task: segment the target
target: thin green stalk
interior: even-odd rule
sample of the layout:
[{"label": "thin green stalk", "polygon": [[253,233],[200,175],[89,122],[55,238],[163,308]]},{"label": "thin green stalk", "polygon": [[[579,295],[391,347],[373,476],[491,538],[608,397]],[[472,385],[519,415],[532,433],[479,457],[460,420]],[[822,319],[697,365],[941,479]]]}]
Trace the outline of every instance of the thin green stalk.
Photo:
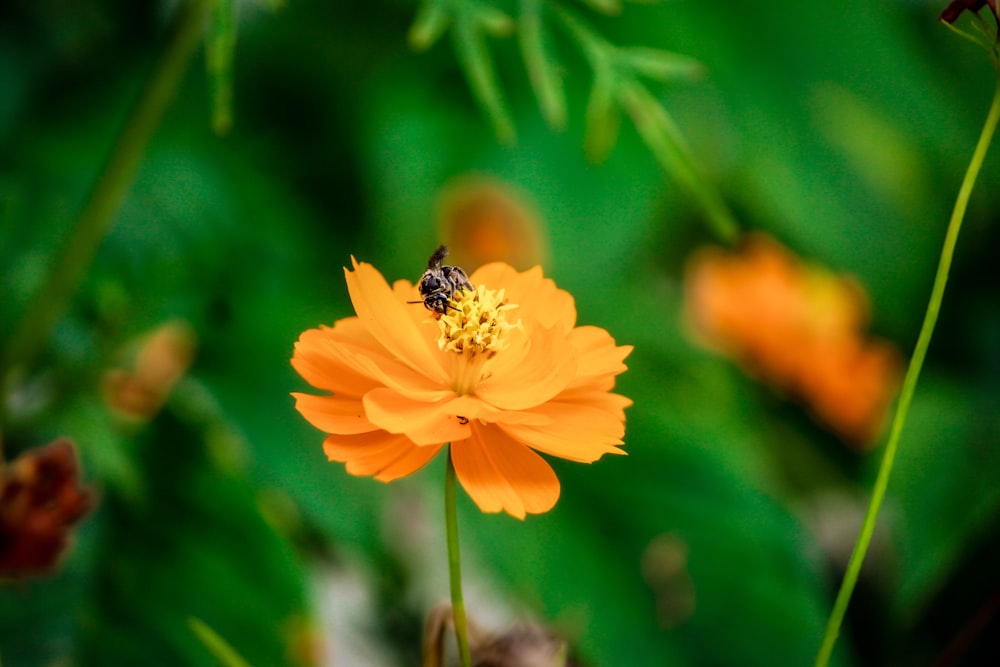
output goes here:
[{"label": "thin green stalk", "polygon": [[50,264],[48,273],[0,356],[0,382],[15,365],[29,365],[43,348],[58,320],[64,312],[93,259],[102,240],[110,230],[117,212],[144,154],[148,142],[174,98],[192,55],[200,40],[207,12],[215,0],[190,0],[179,7],[168,43],[155,70],[146,85],[82,211]]},{"label": "thin green stalk", "polygon": [[454,622],[461,667],[471,667],[471,657],[468,639],[468,626],[461,586],[461,570],[459,541],[456,506],[456,482],[455,471],[449,447],[445,480],[445,514],[451,596]]},{"label": "thin green stalk", "polygon": [[249,663],[220,635],[203,621],[196,617],[188,617],[188,626],[206,648],[224,667],[251,667]]},{"label": "thin green stalk", "polygon": [[958,236],[970,196],[1000,119],[1000,77],[985,123],[959,191],[947,231],[933,287],[922,326],[904,381],[889,437],[860,533],[852,554],[826,628],[822,643],[816,658],[815,667],[826,667],[829,661],[875,527],[877,517],[885,495],[901,435],[923,363],[929,346],[940,309]]}]

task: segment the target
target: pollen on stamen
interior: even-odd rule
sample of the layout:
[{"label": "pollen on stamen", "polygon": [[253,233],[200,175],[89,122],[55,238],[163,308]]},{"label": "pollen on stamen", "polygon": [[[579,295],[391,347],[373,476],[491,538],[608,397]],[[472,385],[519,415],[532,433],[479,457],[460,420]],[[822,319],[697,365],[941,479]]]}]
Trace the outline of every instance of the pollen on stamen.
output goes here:
[{"label": "pollen on stamen", "polygon": [[507,312],[518,306],[506,303],[504,290],[491,290],[481,285],[472,290],[457,290],[450,301],[447,312],[441,315],[437,320],[440,331],[439,348],[470,356],[485,354],[490,358],[507,346],[504,334],[510,329],[521,325],[519,320],[512,324],[507,321]]}]

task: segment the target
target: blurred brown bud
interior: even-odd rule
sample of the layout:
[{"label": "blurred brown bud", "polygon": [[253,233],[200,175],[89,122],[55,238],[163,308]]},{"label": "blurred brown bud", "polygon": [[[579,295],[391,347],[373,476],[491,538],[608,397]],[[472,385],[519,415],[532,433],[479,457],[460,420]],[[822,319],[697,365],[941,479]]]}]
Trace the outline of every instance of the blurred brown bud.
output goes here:
[{"label": "blurred brown bud", "polygon": [[[546,627],[535,623],[520,623],[499,634],[492,634],[485,631],[469,619],[469,641],[473,667],[580,667],[579,663],[569,657],[567,643]],[[425,630],[423,667],[444,667],[446,634],[454,631],[452,605],[442,602],[429,612]]]},{"label": "blurred brown bud", "polygon": [[489,262],[504,261],[522,271],[546,261],[548,242],[541,218],[525,196],[510,185],[498,180],[482,176],[462,176],[445,186],[439,197],[437,211],[439,234],[442,242],[449,247],[452,261],[470,271]]},{"label": "blurred brown bud", "polygon": [[137,348],[130,368],[116,368],[106,372],[102,381],[102,389],[105,402],[112,411],[127,420],[141,422],[151,419],[162,407],[173,387],[187,371],[193,359],[196,339],[193,330],[185,322],[173,321],[162,325],[133,343]]},{"label": "blurred brown bud", "polygon": [[69,543],[71,529],[90,511],[94,502],[92,492],[80,486],[80,475],[75,448],[68,440],[60,439],[46,446],[25,452],[0,471],[0,575],[11,578],[52,573]]},{"label": "blurred brown bud", "polygon": [[673,533],[665,533],[654,538],[647,547],[642,556],[641,567],[644,579],[655,594],[658,622],[661,627],[672,628],[682,624],[690,618],[695,610],[696,594],[693,580],[688,570],[688,545],[681,537]]},{"label": "blurred brown bud", "polygon": [[303,667],[325,664],[329,663],[326,644],[322,632],[308,616],[296,615],[289,618],[284,625],[282,634],[286,644],[286,665]]}]

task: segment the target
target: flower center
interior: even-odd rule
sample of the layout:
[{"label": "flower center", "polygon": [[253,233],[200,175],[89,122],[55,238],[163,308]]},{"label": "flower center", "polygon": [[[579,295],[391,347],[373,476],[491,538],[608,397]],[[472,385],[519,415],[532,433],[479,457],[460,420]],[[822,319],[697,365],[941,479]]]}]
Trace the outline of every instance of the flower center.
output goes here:
[{"label": "flower center", "polygon": [[459,356],[453,389],[461,395],[472,393],[481,375],[483,364],[509,345],[504,336],[508,330],[520,326],[520,320],[513,324],[507,321],[506,313],[518,306],[506,303],[504,290],[491,290],[481,285],[472,290],[460,289],[455,291],[446,310],[437,320],[440,332],[438,343],[440,349],[453,352]]}]

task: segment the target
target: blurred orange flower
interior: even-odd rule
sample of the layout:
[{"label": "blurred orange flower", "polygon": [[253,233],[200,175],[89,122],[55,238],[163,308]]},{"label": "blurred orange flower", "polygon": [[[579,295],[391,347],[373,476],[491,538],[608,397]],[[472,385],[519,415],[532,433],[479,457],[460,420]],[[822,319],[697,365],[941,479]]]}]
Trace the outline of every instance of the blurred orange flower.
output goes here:
[{"label": "blurred orange flower", "polygon": [[898,352],[888,343],[866,338],[870,310],[865,293],[856,282],[815,266],[806,265],[774,240],[762,235],[752,235],[735,255],[715,248],[702,250],[692,257],[686,276],[686,307],[691,321],[704,343],[739,362],[748,372],[802,400],[819,420],[856,446],[870,445],[878,436],[899,383],[901,368]]},{"label": "blurred orange flower", "polygon": [[420,298],[416,286],[402,279],[391,287],[373,266],[353,260],[353,271],[345,269],[347,285],[357,316],[304,332],[296,344],[291,364],[312,386],[333,393],[332,397],[295,393],[297,409],[310,423],[329,434],[323,445],[329,459],[347,463],[347,472],[387,482],[416,472],[448,442],[458,480],[483,512],[506,512],[518,518],[552,509],[561,489],[552,468],[536,451],[575,461],[592,462],[607,453],[621,453],[625,409],[632,401],[611,391],[632,347],[618,345],[603,328],[577,325],[573,298],[543,276],[540,266],[522,273],[503,263],[488,264],[470,275],[474,290],[457,290],[447,313],[439,317],[413,302]]},{"label": "blurred orange flower", "polygon": [[547,236],[541,217],[524,194],[504,181],[479,175],[465,175],[454,180],[443,189],[437,203],[438,232],[443,241],[450,249],[456,263],[473,269],[494,261],[502,261],[520,269],[526,269],[542,262],[547,258]]},{"label": "blurred orange flower", "polygon": [[48,445],[28,451],[0,470],[0,576],[15,577],[48,573],[54,569],[69,543],[71,530],[93,507],[93,494],[80,486],[79,471],[75,449],[68,440],[58,440]]},{"label": "blurred orange flower", "polygon": [[107,371],[102,378],[102,392],[106,405],[116,414],[126,420],[134,422],[143,422],[152,418],[163,406],[175,384],[185,375],[193,360],[196,339],[194,331],[186,322],[172,321],[161,325],[134,343],[138,347],[130,369],[117,368]]}]

